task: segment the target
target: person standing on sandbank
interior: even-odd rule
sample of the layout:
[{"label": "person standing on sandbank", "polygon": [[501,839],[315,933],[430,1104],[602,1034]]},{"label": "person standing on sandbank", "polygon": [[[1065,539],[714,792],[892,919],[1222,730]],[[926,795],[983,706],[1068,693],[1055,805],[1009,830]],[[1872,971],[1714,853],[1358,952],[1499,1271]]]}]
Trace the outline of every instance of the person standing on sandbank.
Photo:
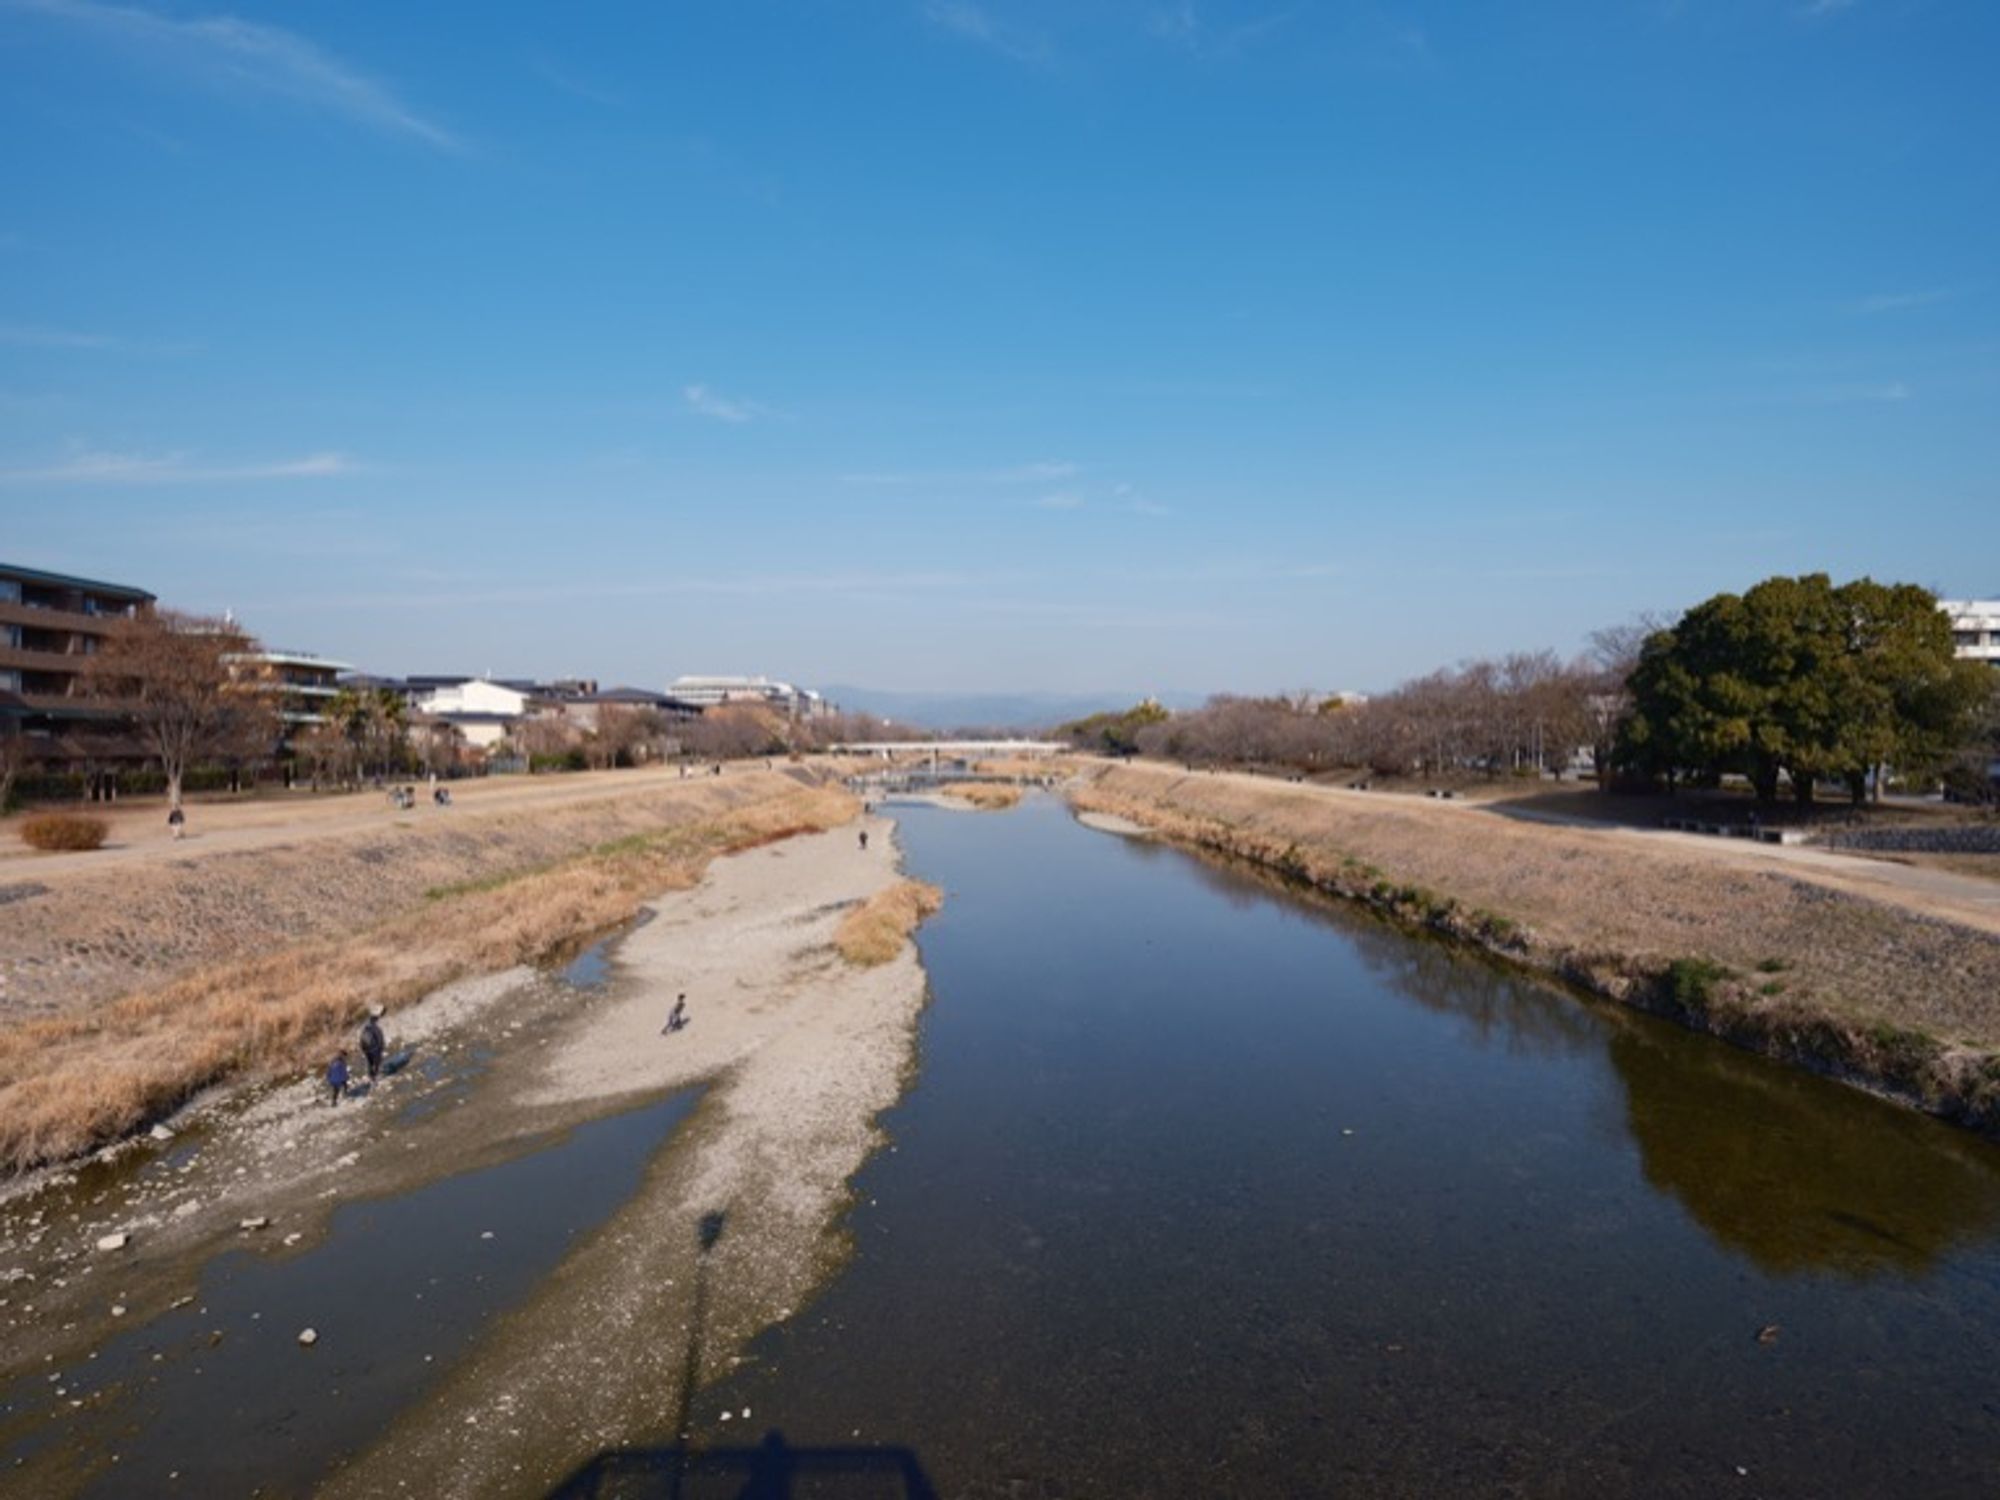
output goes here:
[{"label": "person standing on sandbank", "polygon": [[336,1106],[347,1089],[349,1074],[346,1050],[342,1049],[334,1057],[327,1069],[326,1081],[330,1091],[329,1103]]},{"label": "person standing on sandbank", "polygon": [[383,1007],[372,1008],[360,1032],[360,1047],[367,1066],[368,1078],[372,1084],[378,1077],[385,1050],[385,1038],[379,1022]]}]

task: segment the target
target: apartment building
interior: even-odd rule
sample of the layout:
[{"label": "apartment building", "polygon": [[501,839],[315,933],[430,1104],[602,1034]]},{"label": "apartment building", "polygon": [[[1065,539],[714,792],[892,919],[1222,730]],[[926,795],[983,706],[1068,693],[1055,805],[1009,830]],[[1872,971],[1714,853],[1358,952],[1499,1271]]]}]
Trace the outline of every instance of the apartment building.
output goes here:
[{"label": "apartment building", "polygon": [[28,742],[28,759],[41,763],[140,756],[140,749],[126,734],[117,708],[90,701],[82,674],[113,624],[154,601],[155,596],[143,589],[0,563],[0,733],[22,735]]},{"label": "apartment building", "polygon": [[718,707],[728,705],[757,705],[772,708],[793,718],[819,718],[836,711],[819,693],[761,676],[713,676],[685,675],[675,679],[666,690],[669,697],[699,708]]},{"label": "apartment building", "polygon": [[1956,656],[1981,662],[2000,670],[2000,599],[1980,600],[1939,600],[1939,607],[1950,618]]},{"label": "apartment building", "polygon": [[350,664],[304,652],[262,650],[233,656],[229,660],[254,679],[262,691],[275,697],[278,717],[287,737],[296,730],[325,723],[327,704],[342,690],[341,675],[355,671]]}]

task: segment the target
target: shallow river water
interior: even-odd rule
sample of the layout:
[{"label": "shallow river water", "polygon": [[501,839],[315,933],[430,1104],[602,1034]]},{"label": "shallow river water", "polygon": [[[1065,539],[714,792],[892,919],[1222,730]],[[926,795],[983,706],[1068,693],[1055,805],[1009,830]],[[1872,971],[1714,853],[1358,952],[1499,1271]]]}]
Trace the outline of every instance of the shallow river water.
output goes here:
[{"label": "shallow river water", "polygon": [[790,1447],[908,1458],[939,1494],[1970,1495],[2000,1494],[2000,1150],[1943,1125],[1636,1015],[1564,994],[1186,854],[1083,829],[1052,799],[1000,816],[908,808],[901,824],[911,872],[948,888],[946,907],[920,934],[933,992],[914,1088],[885,1121],[895,1142],[859,1179],[855,1260],[806,1315],[755,1345],[756,1363],[698,1404],[708,1442],[749,1437],[718,1414],[748,1407]]}]

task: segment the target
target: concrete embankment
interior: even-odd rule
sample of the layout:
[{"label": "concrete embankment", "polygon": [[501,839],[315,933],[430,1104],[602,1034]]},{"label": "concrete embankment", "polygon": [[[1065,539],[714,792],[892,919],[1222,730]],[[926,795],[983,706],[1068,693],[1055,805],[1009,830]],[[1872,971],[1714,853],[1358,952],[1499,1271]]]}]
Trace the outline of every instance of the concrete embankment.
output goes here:
[{"label": "concrete embankment", "polygon": [[1975,927],[1801,879],[1777,865],[1758,869],[1679,846],[1652,847],[1584,829],[1546,826],[1406,799],[1359,795],[1244,776],[1183,773],[1173,767],[1137,764],[1089,770],[1071,787],[1078,808],[1126,820],[1188,845],[1253,861],[1301,882],[1615,1000],[1659,1013],[1753,1051],[1852,1082],[1991,1135],[2000,1135],[2000,941]]}]

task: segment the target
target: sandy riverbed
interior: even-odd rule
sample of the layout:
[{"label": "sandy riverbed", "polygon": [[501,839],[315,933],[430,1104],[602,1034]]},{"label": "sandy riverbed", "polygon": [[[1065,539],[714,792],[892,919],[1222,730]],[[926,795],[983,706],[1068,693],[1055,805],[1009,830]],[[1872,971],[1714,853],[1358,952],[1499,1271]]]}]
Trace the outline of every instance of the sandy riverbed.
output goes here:
[{"label": "sandy riverbed", "polygon": [[[383,1476],[421,1474],[431,1495],[540,1494],[605,1445],[667,1438],[688,1374],[724,1370],[752,1334],[800,1306],[845,1252],[839,1222],[849,1179],[881,1139],[875,1120],[910,1076],[925,982],[913,948],[878,968],[849,966],[831,947],[840,916],[899,876],[892,823],[875,818],[863,853],[851,828],[795,838],[716,861],[699,887],[659,898],[650,919],[616,944],[607,983],[586,993],[524,970],[456,986],[392,1018],[392,1046],[415,1044],[419,1059],[459,1059],[464,1065],[386,1079],[371,1097],[328,1111],[310,1080],[211,1103],[168,1141],[130,1144],[116,1166],[53,1174],[0,1209],[0,1267],[22,1272],[0,1310],[8,1376],[78,1360],[105,1336],[169,1309],[218,1250],[246,1244],[273,1255],[310,1252],[337,1203],[389,1195],[519,1154],[552,1133],[687,1085],[707,1086],[697,1113],[646,1169],[638,1192],[517,1305],[495,1321],[462,1361],[331,1482],[331,1494],[409,1493]],[[64,1493],[98,1457],[82,1418],[74,1446],[44,1456],[41,1493]],[[685,992],[691,1024],[663,1035],[675,995]],[[366,1336],[336,1318],[319,1330],[325,1340]],[[129,1249],[98,1251],[98,1237],[129,1232]],[[706,1217],[721,1231],[706,1251],[696,1233]]]}]

